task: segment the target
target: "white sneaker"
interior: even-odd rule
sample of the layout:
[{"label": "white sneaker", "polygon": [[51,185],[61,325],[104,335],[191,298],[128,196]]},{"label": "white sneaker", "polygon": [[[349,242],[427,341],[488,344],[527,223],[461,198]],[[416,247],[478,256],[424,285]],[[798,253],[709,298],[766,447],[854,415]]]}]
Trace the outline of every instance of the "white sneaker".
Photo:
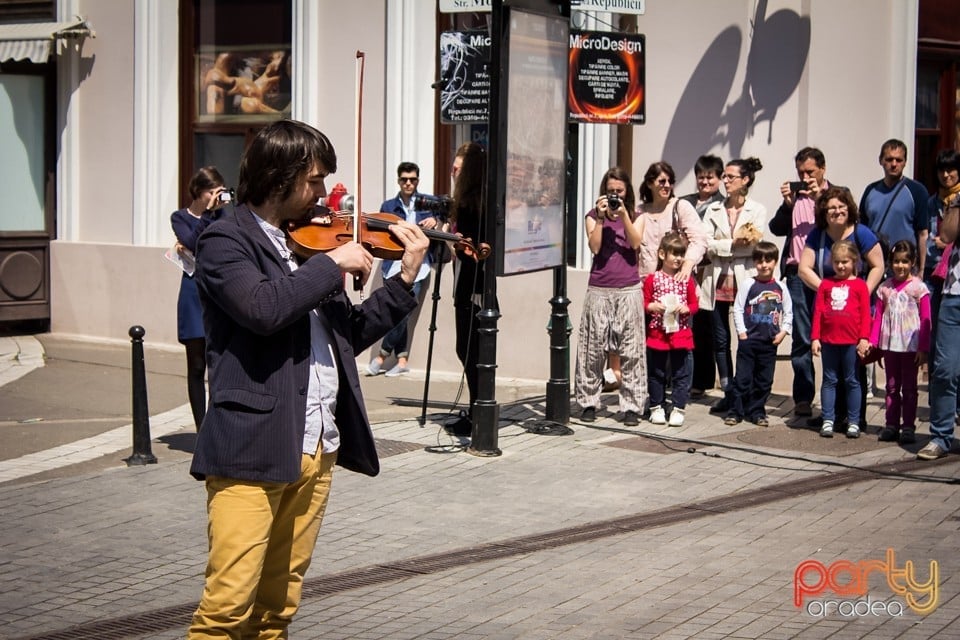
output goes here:
[{"label": "white sneaker", "polygon": [[668,425],[674,427],[681,427],[684,423],[684,411],[681,409],[674,408],[671,412],[669,419]]},{"label": "white sneaker", "polygon": [[664,409],[660,406],[656,406],[651,409],[650,418],[649,420],[652,424],[663,425],[667,423],[666,417]]}]

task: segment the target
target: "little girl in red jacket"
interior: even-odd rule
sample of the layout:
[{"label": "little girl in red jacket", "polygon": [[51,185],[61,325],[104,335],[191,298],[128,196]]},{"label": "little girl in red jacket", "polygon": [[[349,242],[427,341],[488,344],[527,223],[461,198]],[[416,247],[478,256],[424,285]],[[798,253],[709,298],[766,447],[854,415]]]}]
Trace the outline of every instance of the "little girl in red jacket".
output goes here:
[{"label": "little girl in red jacket", "polygon": [[[691,318],[698,308],[696,284],[693,278],[676,278],[683,262],[687,246],[686,240],[677,232],[667,232],[661,241],[658,251],[658,270],[645,278],[643,285],[644,304],[647,315],[648,383],[651,410],[650,422],[654,424],[667,424],[678,427],[684,424],[684,411],[689,392],[691,374],[688,355],[693,348],[693,336],[691,326]],[[668,423],[664,406],[668,370],[672,379],[672,407]]]},{"label": "little girl in red jacket", "polygon": [[835,418],[836,389],[839,378],[843,376],[848,406],[848,427],[846,433],[847,438],[860,437],[859,425],[861,409],[860,386],[856,371],[858,356],[863,357],[868,353],[871,326],[870,295],[865,281],[857,276],[860,255],[855,245],[846,239],[833,243],[832,258],[835,276],[821,280],[816,296],[812,321],[811,348],[813,355],[822,357],[822,376],[821,399],[823,422],[820,433],[821,437],[832,437]]}]

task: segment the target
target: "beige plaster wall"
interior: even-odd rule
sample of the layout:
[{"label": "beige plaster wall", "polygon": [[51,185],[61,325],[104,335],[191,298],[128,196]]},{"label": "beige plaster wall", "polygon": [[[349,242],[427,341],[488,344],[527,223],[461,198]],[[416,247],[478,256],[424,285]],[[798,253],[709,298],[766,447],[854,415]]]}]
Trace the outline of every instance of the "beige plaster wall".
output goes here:
[{"label": "beige plaster wall", "polygon": [[[145,342],[152,345],[176,345],[176,304],[181,272],[163,258],[164,249],[113,244],[53,242],[51,246],[51,285],[52,313],[51,332],[128,341],[128,329],[135,324],[146,329]],[[499,298],[503,307],[498,336],[498,376],[543,379],[549,378],[549,339],[546,329],[551,309],[548,301],[552,296],[552,271],[498,279]],[[456,357],[452,300],[452,272],[448,266],[441,275],[441,289],[432,370],[451,372],[460,371],[460,364]],[[423,303],[411,324],[411,367],[422,370],[426,365],[433,286],[432,281],[423,295]],[[570,296],[574,301],[569,308],[573,325],[579,324],[581,292],[586,288],[585,272],[570,271]],[[373,351],[358,355],[358,362],[365,366]],[[368,285],[367,292],[381,284],[377,274]],[[576,332],[572,336],[571,365],[572,369]],[[358,303],[360,295],[352,294]]]},{"label": "beige plaster wall", "polygon": [[[725,157],[758,155],[765,164],[752,194],[773,212],[779,203],[779,184],[795,175],[792,159],[797,149],[809,143],[821,147],[827,155],[828,173],[858,192],[879,175],[876,158],[880,142],[893,135],[910,141],[912,134],[897,123],[891,63],[904,49],[892,50],[898,31],[896,0],[870,2],[869,20],[863,19],[864,4],[855,0],[767,2],[767,19],[787,8],[810,18],[811,38],[807,62],[775,111],[759,112],[752,102],[760,98],[745,82],[753,35],[750,28],[756,3],[751,0],[677,0],[669,3],[649,3],[640,30],[647,35],[648,124],[633,128],[635,178],[639,180],[648,163],[664,158],[674,163],[682,179],[676,188],[680,194],[694,190],[690,168],[697,155],[710,150]],[[105,0],[82,0],[81,9],[95,23],[98,37],[86,45],[94,63],[79,89],[82,122],[80,243],[54,242],[51,248],[52,331],[125,340],[131,324],[144,325],[147,343],[176,344],[177,270],[162,259],[163,248],[129,246],[132,229],[133,114],[132,45],[134,3]],[[369,211],[382,201],[386,173],[394,170],[384,162],[385,115],[400,97],[384,95],[384,2],[375,0],[358,0],[346,12],[338,3],[322,3],[317,23],[307,31],[324,35],[320,50],[324,102],[315,125],[332,137],[342,163],[329,181],[355,185],[353,93],[356,49],[367,52],[363,121],[362,204]],[[552,271],[499,279],[499,293],[498,376],[544,379],[549,376],[549,322]],[[453,336],[452,272],[443,274],[433,366],[435,371],[459,371]],[[428,287],[419,317],[412,330],[411,367],[425,367],[432,288]],[[569,314],[572,325],[570,363],[572,371],[586,270],[568,271]],[[788,61],[798,54],[785,39],[765,56]],[[370,352],[357,356],[365,364]]]},{"label": "beige plaster wall", "polygon": [[[820,147],[826,155],[829,173],[859,196],[866,184],[883,176],[876,160],[882,140],[897,136],[912,146],[913,131],[896,118],[915,86],[903,86],[899,92],[894,84],[903,79],[899,69],[912,61],[893,45],[900,39],[909,39],[912,26],[900,20],[908,3],[880,0],[869,5],[869,19],[864,19],[865,4],[854,1],[772,0],[766,4],[762,28],[771,28],[764,36],[751,28],[757,3],[750,0],[728,0],[708,3],[695,0],[676,0],[670,3],[648,3],[646,15],[640,19],[640,29],[647,37],[647,124],[633,129],[635,183],[653,161],[664,159],[673,164],[678,174],[678,194],[695,191],[691,165],[700,153],[715,153],[725,160],[756,155],[765,164],[750,194],[773,213],[780,203],[780,183],[796,179],[793,158],[797,150],[808,145]],[[810,21],[809,49],[802,51],[791,27],[801,25],[788,11]]]},{"label": "beige plaster wall", "polygon": [[136,247],[128,245],[54,241],[51,245],[51,330],[55,332],[111,339],[128,340],[128,329],[134,325],[141,325],[146,329],[145,341],[155,344],[176,344],[176,303],[180,277],[179,270],[163,258],[164,248]]},{"label": "beige plaster wall", "polygon": [[[128,243],[133,239],[133,192],[134,50],[133,33],[135,3],[112,0],[81,0],[79,10],[94,26],[97,37],[85,41],[83,52],[82,80],[74,95],[80,107],[80,208],[78,235],[80,241]],[[177,64],[175,55],[170,64]]]}]

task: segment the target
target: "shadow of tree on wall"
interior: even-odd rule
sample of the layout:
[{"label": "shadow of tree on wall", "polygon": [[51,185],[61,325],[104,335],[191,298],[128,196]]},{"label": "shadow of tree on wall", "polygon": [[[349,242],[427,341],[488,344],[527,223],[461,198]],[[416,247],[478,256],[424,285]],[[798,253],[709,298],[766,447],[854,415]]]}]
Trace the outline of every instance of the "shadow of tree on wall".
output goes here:
[{"label": "shadow of tree on wall", "polygon": [[803,17],[791,10],[780,10],[765,18],[767,1],[761,0],[758,4],[753,23],[744,79],[739,95],[731,96],[740,58],[742,36],[740,27],[731,26],[723,30],[708,47],[693,73],[679,101],[667,135],[661,157],[670,159],[680,180],[690,172],[698,156],[717,145],[727,145],[732,158],[740,157],[744,142],[753,135],[758,124],[768,122],[767,143],[772,142],[772,125],[779,109],[796,90],[809,54],[811,26],[809,17]]}]

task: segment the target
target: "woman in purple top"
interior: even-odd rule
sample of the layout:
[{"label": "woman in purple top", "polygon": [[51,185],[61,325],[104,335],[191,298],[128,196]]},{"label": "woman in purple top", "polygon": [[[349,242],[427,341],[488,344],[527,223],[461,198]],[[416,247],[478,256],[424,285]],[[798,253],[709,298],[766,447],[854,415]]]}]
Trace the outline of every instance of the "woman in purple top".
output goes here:
[{"label": "woman in purple top", "polygon": [[588,422],[595,420],[603,384],[603,374],[608,352],[617,352],[620,357],[622,380],[619,389],[620,408],[625,426],[636,426],[645,403],[647,391],[642,289],[638,268],[638,250],[643,240],[644,220],[636,212],[634,191],[629,175],[620,167],[612,167],[602,177],[596,207],[586,214],[585,229],[593,260],[580,324],[575,377],[575,398],[582,409],[581,420]]}]

